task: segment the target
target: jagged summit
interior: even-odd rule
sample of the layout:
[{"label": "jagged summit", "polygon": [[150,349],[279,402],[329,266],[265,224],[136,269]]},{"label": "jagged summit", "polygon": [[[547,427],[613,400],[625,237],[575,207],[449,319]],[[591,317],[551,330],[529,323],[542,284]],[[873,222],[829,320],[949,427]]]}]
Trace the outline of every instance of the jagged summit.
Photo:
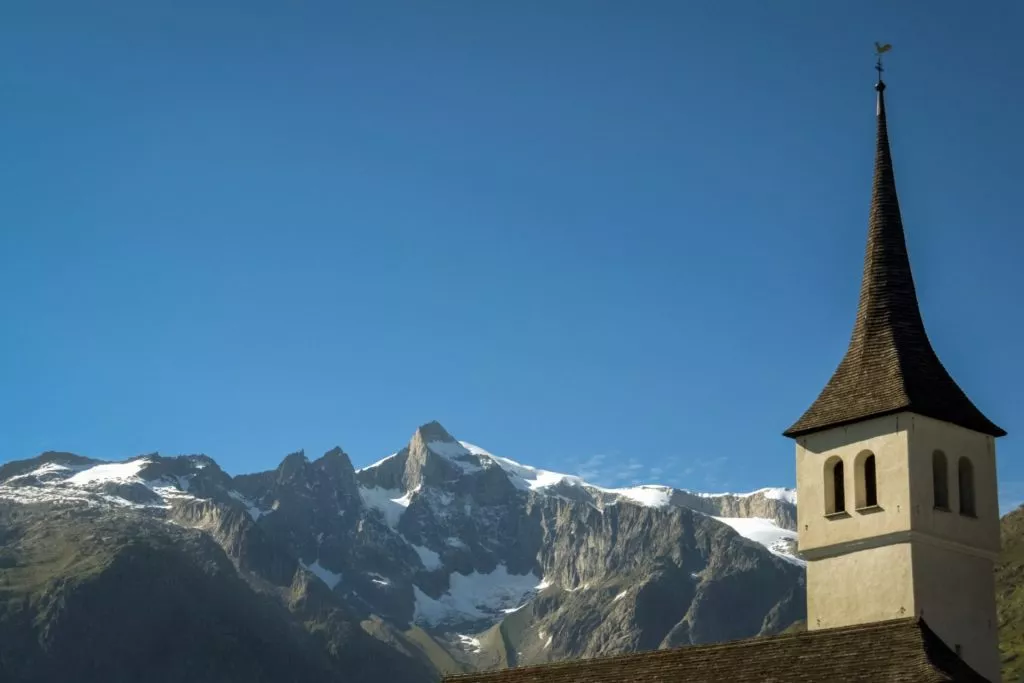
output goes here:
[{"label": "jagged summit", "polygon": [[322,458],[328,458],[343,457],[347,459],[349,458],[348,454],[339,446],[335,446],[335,447],[325,452]]},{"label": "jagged summit", "polygon": [[456,442],[456,440],[438,421],[434,420],[424,424],[417,428],[415,435],[419,437],[424,443],[435,442],[442,442],[447,443]]},{"label": "jagged summit", "polygon": [[349,472],[354,476],[354,468],[352,464],[351,459],[347,453],[339,447],[336,446],[326,452],[312,463],[315,466],[331,470],[335,470]]},{"label": "jagged summit", "polygon": [[285,480],[289,478],[299,476],[305,469],[309,462],[303,450],[299,450],[290,454],[285,457],[277,468],[278,476],[280,480]]}]

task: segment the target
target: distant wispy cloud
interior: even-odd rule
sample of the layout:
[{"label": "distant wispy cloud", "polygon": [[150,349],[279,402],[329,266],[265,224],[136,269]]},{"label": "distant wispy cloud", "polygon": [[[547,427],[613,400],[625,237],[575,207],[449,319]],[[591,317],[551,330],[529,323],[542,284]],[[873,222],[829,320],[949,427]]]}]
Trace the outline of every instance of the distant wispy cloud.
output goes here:
[{"label": "distant wispy cloud", "polygon": [[571,473],[592,484],[611,487],[628,485],[633,481],[643,476],[646,466],[636,458],[629,458],[623,465],[622,458],[617,455],[595,454],[581,460],[570,461]]},{"label": "distant wispy cloud", "polygon": [[585,480],[590,481],[596,481],[603,478],[606,471],[604,464],[606,457],[604,454],[596,454],[589,457],[583,461],[575,464],[575,470],[573,473]]},{"label": "distant wispy cloud", "polygon": [[623,458],[616,454],[595,454],[583,459],[570,461],[571,473],[595,485],[613,487],[634,486],[644,484],[660,484],[705,491],[716,491],[729,487],[729,458],[722,456],[703,458],[686,458],[675,456],[659,458],[653,462],[644,462],[638,457]]}]

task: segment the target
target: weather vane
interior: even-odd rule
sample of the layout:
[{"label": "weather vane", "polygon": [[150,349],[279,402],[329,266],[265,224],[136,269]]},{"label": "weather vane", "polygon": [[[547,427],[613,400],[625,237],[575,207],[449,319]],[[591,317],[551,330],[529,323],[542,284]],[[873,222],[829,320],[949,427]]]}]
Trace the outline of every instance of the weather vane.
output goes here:
[{"label": "weather vane", "polygon": [[875,67],[879,75],[879,80],[881,80],[883,70],[882,59],[882,55],[892,49],[892,44],[882,44],[876,41],[874,44],[875,46],[875,53],[877,58],[877,62]]}]

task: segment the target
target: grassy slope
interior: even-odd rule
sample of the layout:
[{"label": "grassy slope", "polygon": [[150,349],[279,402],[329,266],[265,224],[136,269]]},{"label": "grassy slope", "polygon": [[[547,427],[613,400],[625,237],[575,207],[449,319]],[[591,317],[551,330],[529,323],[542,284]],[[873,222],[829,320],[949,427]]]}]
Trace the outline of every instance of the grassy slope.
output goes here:
[{"label": "grassy slope", "polygon": [[1024,508],[1019,508],[1002,518],[1002,555],[996,571],[996,580],[998,613],[1000,632],[1000,646],[1003,662],[1003,676],[1005,681],[1024,681]]},{"label": "grassy slope", "polygon": [[219,546],[202,534],[160,522],[137,521],[80,511],[74,514],[55,512],[35,515],[18,508],[0,505],[0,681],[38,683],[55,680],[160,681],[278,683],[320,680],[371,681],[382,680],[423,683],[434,678],[425,667],[418,666],[362,632],[328,597],[317,596],[315,588],[327,589],[316,581],[293,584],[291,604],[255,591],[239,577]]}]

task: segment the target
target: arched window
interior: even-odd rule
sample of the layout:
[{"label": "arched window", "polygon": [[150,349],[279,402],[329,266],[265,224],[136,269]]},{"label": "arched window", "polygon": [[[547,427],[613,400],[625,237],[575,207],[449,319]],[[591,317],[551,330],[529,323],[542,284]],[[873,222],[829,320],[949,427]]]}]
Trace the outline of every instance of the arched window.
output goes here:
[{"label": "arched window", "polygon": [[826,514],[835,514],[845,512],[845,489],[844,468],[842,459],[838,457],[833,457],[825,464],[825,470]]},{"label": "arched window", "polygon": [[878,506],[876,467],[876,459],[874,454],[870,451],[865,450],[858,453],[854,459],[854,505],[857,510],[863,510]]},{"label": "arched window", "polygon": [[878,506],[875,457],[872,453],[864,459],[863,469],[865,496],[864,504],[866,507]]},{"label": "arched window", "polygon": [[934,507],[941,510],[949,510],[948,472],[947,460],[945,454],[941,451],[937,450],[933,452],[932,462],[933,474],[933,493]]},{"label": "arched window", "polygon": [[960,507],[960,515],[971,516],[976,516],[975,496],[973,470],[973,465],[967,457],[960,457],[958,465],[958,476]]}]

